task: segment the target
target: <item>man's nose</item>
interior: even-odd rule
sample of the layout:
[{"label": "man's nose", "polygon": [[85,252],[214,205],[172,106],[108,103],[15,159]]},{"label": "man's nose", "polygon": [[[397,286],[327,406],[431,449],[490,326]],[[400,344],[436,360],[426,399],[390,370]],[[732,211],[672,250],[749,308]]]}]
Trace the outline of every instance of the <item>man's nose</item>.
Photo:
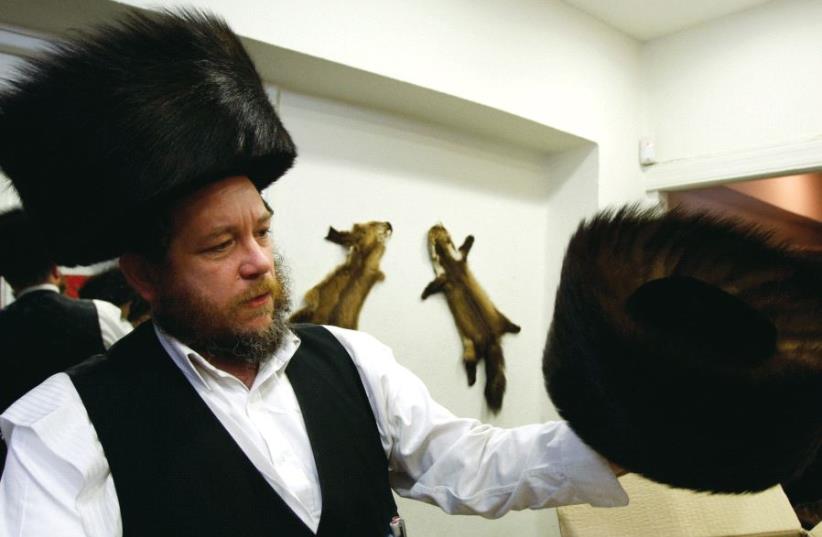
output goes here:
[{"label": "man's nose", "polygon": [[256,240],[252,239],[247,242],[244,251],[244,257],[240,266],[240,277],[250,279],[256,278],[272,270],[273,268],[273,253],[270,246],[259,244]]}]

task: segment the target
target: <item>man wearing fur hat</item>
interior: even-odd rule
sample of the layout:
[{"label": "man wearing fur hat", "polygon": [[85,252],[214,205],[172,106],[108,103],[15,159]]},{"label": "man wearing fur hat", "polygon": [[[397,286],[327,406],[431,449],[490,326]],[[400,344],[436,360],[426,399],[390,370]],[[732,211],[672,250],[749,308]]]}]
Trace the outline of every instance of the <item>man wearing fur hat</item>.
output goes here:
[{"label": "man wearing fur hat", "polygon": [[0,311],[0,344],[3,350],[3,371],[0,375],[0,410],[4,410],[18,398],[50,376],[76,364],[91,356],[105,351],[116,341],[131,331],[131,325],[121,319],[119,309],[112,304],[101,300],[77,300],[61,295],[58,285],[62,282],[61,272],[45,250],[42,238],[35,233],[24,212],[18,208],[0,214],[0,250],[4,253],[0,265],[0,274],[12,287],[16,301]]},{"label": "man wearing fur hat", "polygon": [[606,460],[585,446],[563,422],[502,430],[455,417],[432,400],[419,379],[396,363],[389,349],[366,334],[329,327],[287,325],[288,289],[269,235],[271,211],[258,193],[285,173],[296,156],[294,144],[267,100],[259,77],[238,39],[220,19],[200,13],[132,15],[125,22],[85,34],[34,63],[0,100],[0,162],[36,223],[45,231],[61,264],[84,264],[116,256],[127,279],[151,305],[153,322],[143,324],[105,354],[49,379],[10,407],[0,419],[10,449],[0,487],[0,534],[27,535],[386,536],[396,509],[391,491],[438,505],[448,512],[502,516],[506,511],[571,503],[622,505],[628,501]]}]

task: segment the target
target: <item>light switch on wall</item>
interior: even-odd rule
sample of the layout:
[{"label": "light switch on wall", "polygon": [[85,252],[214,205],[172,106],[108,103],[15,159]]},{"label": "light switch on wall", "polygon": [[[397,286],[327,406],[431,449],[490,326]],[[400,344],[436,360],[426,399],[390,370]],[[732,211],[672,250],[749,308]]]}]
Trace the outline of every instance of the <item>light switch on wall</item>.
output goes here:
[{"label": "light switch on wall", "polygon": [[641,165],[646,166],[656,164],[655,153],[655,146],[654,141],[650,138],[641,138],[639,141],[639,160]]}]

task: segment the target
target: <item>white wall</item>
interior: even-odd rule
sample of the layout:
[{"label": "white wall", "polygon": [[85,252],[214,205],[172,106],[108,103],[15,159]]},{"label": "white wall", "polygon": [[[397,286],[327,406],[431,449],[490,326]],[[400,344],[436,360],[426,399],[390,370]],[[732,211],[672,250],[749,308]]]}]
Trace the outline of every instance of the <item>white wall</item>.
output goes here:
[{"label": "white wall", "polygon": [[[281,115],[301,151],[295,168],[265,193],[275,210],[274,231],[277,244],[291,266],[296,305],[301,304],[302,294],[345,258],[342,247],[323,240],[329,225],[345,229],[355,222],[389,220],[395,228],[381,265],[387,280],[376,285],[365,304],[359,326],[393,347],[399,361],[421,377],[436,399],[458,415],[473,416],[507,427],[554,418],[541,378],[541,352],[566,235],[581,216],[595,208],[596,176],[595,151],[588,149],[548,160],[538,154],[492,144],[408,120],[285,92],[281,99]],[[461,343],[442,294],[420,301],[420,293],[434,276],[424,242],[428,228],[439,221],[445,224],[458,246],[468,233],[477,237],[468,264],[499,309],[522,327],[521,334],[504,336],[504,353],[508,362],[508,390],[500,416],[488,415],[482,395],[483,373],[469,390],[461,363]],[[474,517],[453,517],[417,502],[402,501],[401,510],[410,521],[413,534],[496,536],[508,532],[524,536],[557,535],[554,516],[550,511],[514,513],[496,522]]]},{"label": "white wall", "polygon": [[[248,37],[404,81],[504,110],[594,141],[599,145],[600,175],[599,201],[601,205],[635,199],[643,195],[637,152],[640,87],[640,44],[558,0],[492,0],[481,2],[466,0],[426,0],[408,1],[356,0],[335,3],[322,0],[198,0],[163,3],[193,5],[208,8],[225,16],[237,32]],[[146,7],[157,6],[155,0],[128,0],[124,3]]]},{"label": "white wall", "polygon": [[644,133],[655,139],[658,161],[664,162],[802,142],[822,136],[822,108],[819,104],[822,93],[822,64],[819,60],[819,52],[822,48],[822,0],[777,0],[673,35],[648,42],[642,50],[647,106]]}]

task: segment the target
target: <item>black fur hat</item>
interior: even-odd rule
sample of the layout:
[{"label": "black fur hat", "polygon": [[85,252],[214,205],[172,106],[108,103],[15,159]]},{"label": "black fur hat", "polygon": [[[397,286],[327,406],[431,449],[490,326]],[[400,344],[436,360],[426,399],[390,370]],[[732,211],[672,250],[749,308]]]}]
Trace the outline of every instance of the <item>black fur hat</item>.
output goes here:
[{"label": "black fur hat", "polygon": [[148,13],[134,11],[117,23],[82,32],[25,65],[19,78],[0,96],[0,166],[13,183],[27,212],[47,237],[56,260],[63,265],[87,264],[120,255],[139,231],[141,215],[164,202],[213,181],[232,175],[246,175],[262,190],[289,170],[297,154],[294,145],[269,101],[251,59],[236,36],[221,18],[195,11]]},{"label": "black fur hat", "polygon": [[822,435],[822,265],[770,242],[768,236],[754,229],[704,215],[664,214],[625,209],[599,215],[580,226],[568,245],[543,361],[546,387],[559,412],[586,443],[613,462],[646,477],[675,486],[715,492],[757,491],[798,477],[820,453]]}]

